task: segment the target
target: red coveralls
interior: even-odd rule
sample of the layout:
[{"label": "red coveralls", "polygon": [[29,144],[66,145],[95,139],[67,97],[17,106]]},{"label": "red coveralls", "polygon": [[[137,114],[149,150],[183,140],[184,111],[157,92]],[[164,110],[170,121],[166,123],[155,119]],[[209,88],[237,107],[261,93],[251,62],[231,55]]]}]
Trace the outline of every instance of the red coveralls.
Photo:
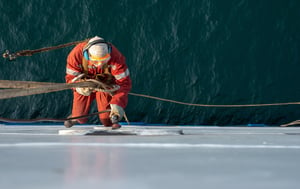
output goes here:
[{"label": "red coveralls", "polygon": [[[107,64],[110,72],[115,78],[115,83],[120,86],[120,89],[115,92],[113,96],[107,93],[103,92],[99,92],[95,91],[89,96],[84,96],[78,93],[77,93],[75,89],[73,91],[73,97],[72,117],[74,117],[88,114],[90,109],[91,104],[96,98],[98,111],[106,110],[110,108],[109,104],[116,104],[124,108],[127,106],[128,100],[128,93],[131,88],[131,81],[128,68],[125,62],[125,58],[119,51],[115,46],[112,45],[111,58]],[[84,72],[82,64],[83,53],[83,49],[87,42],[83,42],[75,46],[69,54],[67,58],[66,74],[65,78],[67,83],[70,83],[72,79]],[[101,74],[105,70],[102,70],[100,65],[97,67],[91,64],[88,64],[88,75],[92,77],[96,76],[96,74]],[[111,122],[109,116],[110,112],[99,114],[99,118],[104,126],[111,126]],[[89,120],[86,118],[76,120],[80,123],[85,123]]]}]

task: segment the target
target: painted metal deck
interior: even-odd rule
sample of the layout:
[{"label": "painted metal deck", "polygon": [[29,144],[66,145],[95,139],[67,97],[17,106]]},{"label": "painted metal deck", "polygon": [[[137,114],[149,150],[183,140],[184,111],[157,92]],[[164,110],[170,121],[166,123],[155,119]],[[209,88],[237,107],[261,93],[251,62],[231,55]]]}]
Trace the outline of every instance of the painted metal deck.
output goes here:
[{"label": "painted metal deck", "polygon": [[[21,126],[7,125],[0,125],[0,188],[45,189],[60,188],[64,189],[95,188],[105,188],[109,189],[120,188],[136,189],[197,188],[241,188],[245,189],[262,188],[298,188],[300,184],[299,178],[300,172],[300,128],[296,127],[283,128],[277,127],[209,127],[201,126],[197,127],[177,126],[172,127],[154,126],[124,126],[123,129],[131,130],[135,129],[158,130],[183,130],[183,135],[166,134],[162,135],[94,135],[90,136],[82,135],[59,135],[60,131],[66,129],[61,125],[25,125]],[[95,129],[91,124],[86,126],[76,127],[70,129]]]}]

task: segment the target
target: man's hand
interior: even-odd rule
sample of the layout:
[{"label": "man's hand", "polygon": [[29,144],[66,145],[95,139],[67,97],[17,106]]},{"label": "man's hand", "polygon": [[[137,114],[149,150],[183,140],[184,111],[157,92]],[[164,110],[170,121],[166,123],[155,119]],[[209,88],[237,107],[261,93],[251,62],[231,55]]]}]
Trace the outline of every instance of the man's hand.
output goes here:
[{"label": "man's hand", "polygon": [[115,104],[110,104],[111,110],[110,117],[114,116],[114,115],[118,116],[119,120],[117,121],[120,121],[123,117],[125,113],[123,108]]},{"label": "man's hand", "polygon": [[87,88],[76,88],[76,92],[84,96],[88,96],[93,92],[94,88],[90,88],[86,87]]}]

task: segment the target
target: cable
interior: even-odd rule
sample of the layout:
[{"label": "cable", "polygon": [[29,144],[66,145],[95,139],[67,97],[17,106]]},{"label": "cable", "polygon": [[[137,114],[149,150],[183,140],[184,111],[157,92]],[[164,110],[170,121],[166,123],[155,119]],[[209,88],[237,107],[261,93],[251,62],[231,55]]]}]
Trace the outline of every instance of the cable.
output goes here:
[{"label": "cable", "polygon": [[300,102],[293,102],[281,103],[277,103],[259,104],[250,104],[232,105],[223,105],[225,104],[219,105],[202,104],[198,104],[188,103],[172,100],[158,97],[148,95],[133,93],[129,93],[129,95],[142,97],[146,98],[153,99],[161,101],[169,102],[178,104],[190,106],[207,107],[228,107],[226,108],[235,107],[251,107],[268,106],[277,106],[294,105],[299,105],[300,103]]},{"label": "cable", "polygon": [[80,116],[67,118],[58,119],[46,118],[29,119],[17,119],[1,118],[0,116],[0,121],[8,123],[26,123],[43,122],[63,122],[65,121],[77,119],[89,117],[100,114],[112,111],[109,109],[107,110],[106,110],[89,114],[87,115]]}]

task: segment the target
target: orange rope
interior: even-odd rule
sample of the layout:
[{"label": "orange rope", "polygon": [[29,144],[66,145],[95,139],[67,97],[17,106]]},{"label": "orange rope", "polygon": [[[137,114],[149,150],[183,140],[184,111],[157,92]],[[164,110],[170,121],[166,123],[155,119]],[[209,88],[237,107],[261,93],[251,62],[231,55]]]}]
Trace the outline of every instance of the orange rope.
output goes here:
[{"label": "orange rope", "polygon": [[300,104],[300,102],[296,102],[278,103],[260,104],[251,104],[233,105],[215,105],[203,104],[199,104],[187,103],[173,100],[162,98],[146,95],[134,93],[128,93],[133,96],[137,96],[151,99],[155,99],[156,100],[169,102],[178,104],[190,106],[207,107],[250,107],[267,106],[279,106],[292,105],[296,105]]}]

